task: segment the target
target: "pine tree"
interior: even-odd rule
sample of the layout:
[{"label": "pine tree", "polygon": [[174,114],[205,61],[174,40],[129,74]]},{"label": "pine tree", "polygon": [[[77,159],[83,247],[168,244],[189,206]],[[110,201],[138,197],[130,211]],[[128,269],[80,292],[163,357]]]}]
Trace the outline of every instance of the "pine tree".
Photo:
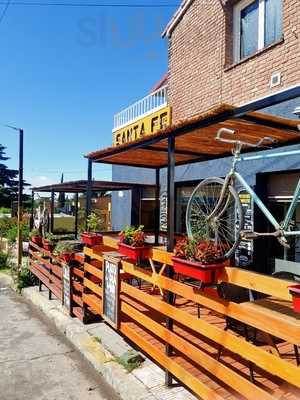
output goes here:
[{"label": "pine tree", "polygon": [[[66,203],[66,199],[65,194],[64,192],[60,192],[59,194],[58,201],[58,207],[60,208],[64,208]],[[61,179],[61,183],[65,182],[64,181],[64,174],[62,173]]]},{"label": "pine tree", "polygon": [[1,144],[0,143],[0,207],[10,207],[12,202],[12,201],[16,200],[17,196],[18,186],[18,182],[16,179],[18,175],[18,170],[9,169],[5,164],[1,162],[9,160],[9,157],[6,156],[5,151],[6,147]]}]

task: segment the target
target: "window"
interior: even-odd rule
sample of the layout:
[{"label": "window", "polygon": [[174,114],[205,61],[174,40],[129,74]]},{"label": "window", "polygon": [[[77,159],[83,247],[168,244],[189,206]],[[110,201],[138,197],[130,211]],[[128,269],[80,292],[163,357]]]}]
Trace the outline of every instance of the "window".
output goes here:
[{"label": "window", "polygon": [[242,0],[234,7],[234,60],[237,62],[245,58],[271,44],[279,40],[282,36],[282,0]]}]

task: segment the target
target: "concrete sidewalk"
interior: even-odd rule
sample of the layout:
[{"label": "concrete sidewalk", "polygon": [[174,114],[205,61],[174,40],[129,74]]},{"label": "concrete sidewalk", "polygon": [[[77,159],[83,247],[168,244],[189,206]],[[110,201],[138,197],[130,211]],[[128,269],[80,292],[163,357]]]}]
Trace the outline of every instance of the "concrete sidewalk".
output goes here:
[{"label": "concrete sidewalk", "polygon": [[4,400],[120,400],[119,397],[98,373],[92,367],[86,360],[44,314],[9,287],[9,279],[0,277],[0,319],[1,323],[0,336],[0,398]]},{"label": "concrete sidewalk", "polygon": [[69,317],[61,304],[58,300],[48,300],[48,291],[39,292],[37,287],[23,289],[22,295],[40,309],[73,344],[102,376],[107,383],[125,400],[196,400],[197,398],[179,384],[169,389],[164,385],[165,375],[164,371],[143,355],[145,360],[140,366],[129,373],[117,362],[118,358],[128,351],[133,349],[124,339],[104,322],[86,325],[83,325],[78,319]]}]

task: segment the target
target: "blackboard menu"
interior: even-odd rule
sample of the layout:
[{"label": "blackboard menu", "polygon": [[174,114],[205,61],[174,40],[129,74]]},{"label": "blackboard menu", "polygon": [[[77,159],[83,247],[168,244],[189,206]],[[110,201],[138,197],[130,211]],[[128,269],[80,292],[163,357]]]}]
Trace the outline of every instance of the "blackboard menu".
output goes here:
[{"label": "blackboard menu", "polygon": [[119,253],[112,252],[114,253],[103,253],[104,258],[103,267],[103,318],[110,324],[115,328],[118,328],[119,316],[119,271],[121,258],[119,257]]},{"label": "blackboard menu", "polygon": [[[252,232],[254,229],[254,207],[253,200],[248,192],[241,190],[239,194],[242,206],[244,218],[244,225],[242,226],[242,230]],[[236,250],[235,254],[235,258],[236,266],[243,267],[247,267],[253,263],[253,257],[254,247],[253,240],[244,240],[244,239],[240,241],[239,245]]]},{"label": "blackboard menu", "polygon": [[66,264],[64,264],[63,267],[63,304],[68,310],[70,314],[71,311],[71,282],[70,267]]}]

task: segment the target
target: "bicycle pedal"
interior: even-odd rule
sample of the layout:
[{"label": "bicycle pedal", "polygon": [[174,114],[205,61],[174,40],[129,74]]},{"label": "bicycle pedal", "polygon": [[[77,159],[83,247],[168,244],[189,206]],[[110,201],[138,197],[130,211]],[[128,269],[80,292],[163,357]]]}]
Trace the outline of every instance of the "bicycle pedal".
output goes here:
[{"label": "bicycle pedal", "polygon": [[250,240],[255,239],[259,236],[258,235],[256,232],[252,231],[241,231],[241,239],[246,240]]}]

